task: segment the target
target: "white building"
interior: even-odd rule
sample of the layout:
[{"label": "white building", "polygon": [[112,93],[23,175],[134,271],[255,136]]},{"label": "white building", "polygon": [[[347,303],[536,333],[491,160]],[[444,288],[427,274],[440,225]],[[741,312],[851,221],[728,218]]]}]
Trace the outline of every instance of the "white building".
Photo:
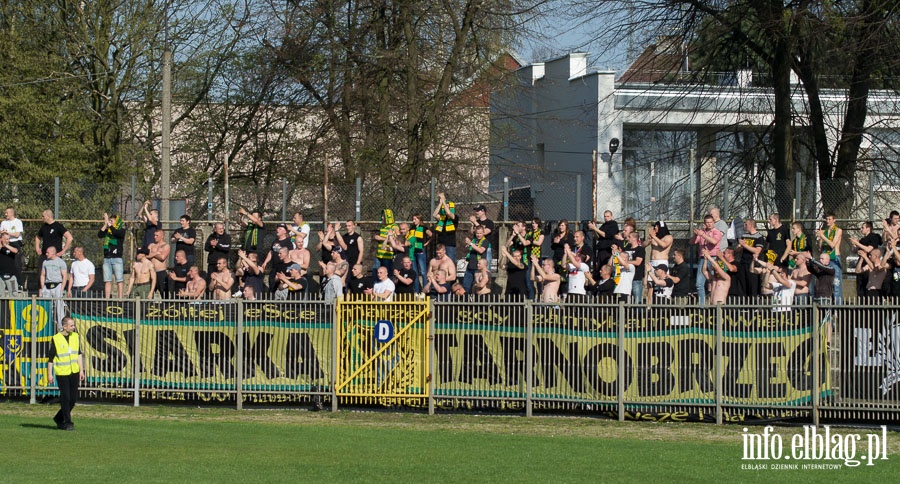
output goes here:
[{"label": "white building", "polygon": [[[817,196],[827,196],[827,190],[816,183],[815,165],[802,149],[794,154],[795,163],[814,175],[776,182],[771,169],[765,170],[767,128],[771,125],[774,106],[771,88],[754,86],[754,74],[744,70],[701,81],[680,82],[680,56],[669,56],[675,67],[657,65],[666,61],[665,46],[653,46],[620,77],[616,72],[589,69],[587,53],[574,53],[547,62],[528,65],[516,71],[516,84],[492,97],[491,184],[497,190],[506,177],[510,187],[530,187],[535,215],[545,219],[585,220],[612,209],[617,218],[684,220],[701,216],[699,209],[713,203],[725,206],[727,216],[760,216],[781,207],[794,207],[793,193],[799,188],[794,215],[800,218],[821,214]],[[900,143],[900,99],[893,93],[873,91],[869,99],[869,135],[863,145],[863,157],[881,157],[896,168]],[[845,103],[844,91],[822,91],[831,147],[837,138]],[[858,176],[862,199],[856,205],[860,218],[866,218],[868,176]],[[878,169],[874,189],[893,195],[898,188]],[[794,111],[801,114],[807,111],[801,85],[796,84]],[[610,140],[620,140],[617,152],[610,154]],[[636,67],[647,54],[656,60]],[[511,214],[518,200],[511,199]],[[862,159],[861,168],[870,166]]]}]

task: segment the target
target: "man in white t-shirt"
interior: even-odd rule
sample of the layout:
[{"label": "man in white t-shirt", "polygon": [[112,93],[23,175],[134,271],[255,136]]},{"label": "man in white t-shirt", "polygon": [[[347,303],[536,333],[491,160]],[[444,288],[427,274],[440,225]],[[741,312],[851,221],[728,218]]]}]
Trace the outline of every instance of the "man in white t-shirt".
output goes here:
[{"label": "man in white t-shirt", "polygon": [[304,217],[302,213],[298,211],[293,215],[293,223],[289,231],[293,243],[295,248],[301,245],[304,249],[308,249],[310,229],[309,224],[304,222]]},{"label": "man in white t-shirt", "polygon": [[782,268],[775,266],[771,271],[774,280],[772,282],[773,292],[775,299],[775,305],[772,311],[777,312],[790,312],[797,286],[796,282],[788,277],[784,272]]},{"label": "man in white t-shirt", "polygon": [[372,289],[366,289],[365,294],[371,294],[377,300],[388,302],[392,300],[395,289],[395,286],[388,276],[387,266],[380,266],[377,271],[377,280]]},{"label": "man in white t-shirt", "polygon": [[18,250],[15,259],[16,277],[18,285],[21,286],[23,277],[22,272],[22,266],[24,254],[22,248],[24,244],[23,239],[23,224],[21,220],[17,218],[13,207],[7,207],[5,210],[5,219],[0,224],[0,234],[4,233],[8,233],[10,237],[10,245]]},{"label": "man in white t-shirt", "polygon": [[586,291],[586,281],[589,276],[590,269],[584,261],[584,255],[580,253],[574,254],[569,245],[565,243],[564,248],[564,258],[563,262],[566,268],[567,272],[568,292],[566,297],[568,302],[583,302]]},{"label": "man in white t-shirt", "polygon": [[70,270],[71,277],[67,279],[67,290],[66,292],[68,297],[88,297],[95,280],[95,267],[93,263],[84,256],[84,248],[80,246],[76,246],[73,251],[75,260],[71,263]]},{"label": "man in white t-shirt", "polygon": [[623,251],[616,243],[612,247],[612,256],[608,263],[613,269],[613,274],[617,275],[619,279],[613,292],[617,295],[617,300],[628,303],[631,298],[632,288],[635,272],[635,266],[630,260],[628,253]]}]

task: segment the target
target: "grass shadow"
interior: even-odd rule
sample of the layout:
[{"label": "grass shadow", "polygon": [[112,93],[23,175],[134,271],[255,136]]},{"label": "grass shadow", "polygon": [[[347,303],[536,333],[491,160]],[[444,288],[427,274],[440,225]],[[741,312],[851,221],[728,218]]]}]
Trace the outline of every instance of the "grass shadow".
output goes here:
[{"label": "grass shadow", "polygon": [[23,423],[19,426],[25,428],[30,428],[50,430],[54,430],[54,431],[58,429],[56,425],[27,423]]}]

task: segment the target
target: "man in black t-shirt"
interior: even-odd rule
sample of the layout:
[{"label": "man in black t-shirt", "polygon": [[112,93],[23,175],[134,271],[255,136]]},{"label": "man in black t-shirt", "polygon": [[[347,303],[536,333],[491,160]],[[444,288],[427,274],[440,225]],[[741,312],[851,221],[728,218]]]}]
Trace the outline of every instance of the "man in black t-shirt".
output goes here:
[{"label": "man in black t-shirt", "polygon": [[683,249],[673,249],[673,255],[674,265],[670,267],[669,276],[675,284],[672,293],[672,297],[685,297],[689,295],[694,287],[690,280],[692,270],[685,262]]},{"label": "man in black t-shirt", "polygon": [[779,214],[773,213],[768,217],[769,229],[767,233],[766,240],[768,251],[774,253],[775,258],[773,263],[783,268],[787,268],[789,260],[787,257],[783,257],[788,248],[790,241],[790,230],[788,226],[781,223]]},{"label": "man in black t-shirt", "polygon": [[[272,244],[261,266],[263,272],[271,265],[272,268],[269,277],[269,292],[274,293],[278,287],[278,283],[275,278],[276,272],[283,272],[286,267],[287,260],[282,261],[280,253],[284,248],[289,253],[294,247],[288,235],[288,230],[286,224],[280,224],[275,228],[276,239]],[[285,262],[282,268],[280,262]]]},{"label": "man in black t-shirt", "polygon": [[212,272],[216,272],[217,263],[219,259],[228,258],[231,245],[231,240],[229,235],[225,233],[225,227],[223,223],[216,223],[212,234],[208,237],[203,250],[209,253],[208,256],[207,278]]},{"label": "man in black t-shirt", "polygon": [[188,273],[191,266],[187,261],[187,256],[184,250],[176,250],[175,257],[175,263],[173,269],[168,272],[168,290],[170,294],[178,294],[181,290],[186,289],[188,278]]},{"label": "man in black t-shirt", "polygon": [[627,244],[623,250],[629,254],[629,259],[634,266],[635,270],[632,283],[632,300],[638,303],[643,303],[643,291],[645,274],[644,263],[646,256],[646,252],[640,241],[638,234],[632,231],[626,236],[627,240]]},{"label": "man in black t-shirt", "polygon": [[148,248],[151,244],[155,243],[155,234],[159,229],[159,210],[155,209],[149,210],[151,200],[146,200],[143,205],[141,212],[141,215],[145,223],[145,231],[143,236],[141,248]]},{"label": "man in black t-shirt", "polygon": [[744,221],[744,234],[738,241],[736,252],[740,254],[737,266],[737,279],[733,277],[731,287],[736,289],[743,297],[757,297],[760,293],[760,276],[752,271],[754,259],[765,260],[766,244],[765,238],[757,231],[755,219],[749,218]]},{"label": "man in black t-shirt", "polygon": [[345,224],[346,228],[346,234],[342,235],[339,231],[335,231],[338,244],[343,250],[345,254],[347,262],[352,266],[362,263],[364,252],[364,242],[357,231],[356,223],[352,220],[347,220]]},{"label": "man in black t-shirt", "polygon": [[400,267],[393,270],[393,277],[395,284],[395,289],[394,294],[415,294],[414,285],[417,275],[416,271],[412,268],[412,263],[409,256],[402,256]]},{"label": "man in black t-shirt", "polygon": [[62,257],[72,247],[73,237],[71,233],[60,223],[54,219],[54,214],[52,210],[47,209],[42,214],[42,218],[44,222],[34,240],[35,250],[39,257],[38,267],[41,267],[45,258],[44,252],[47,247],[52,246],[56,248],[58,257]]},{"label": "man in black t-shirt", "polygon": [[658,264],[649,275],[654,302],[667,302],[671,301],[674,286],[674,282],[668,274],[669,269],[667,264]]},{"label": "man in black t-shirt", "polygon": [[246,220],[241,240],[242,247],[247,253],[254,252],[260,253],[260,249],[264,250],[261,246],[264,236],[264,224],[259,211],[254,211],[250,214],[244,209],[240,207],[239,212],[242,221]]},{"label": "man in black t-shirt", "polygon": [[457,260],[456,255],[456,233],[458,218],[455,212],[455,206],[454,202],[446,200],[445,193],[439,193],[439,201],[437,207],[434,209],[433,216],[437,221],[435,225],[435,232],[437,235],[437,243],[444,245],[446,255],[455,264]]},{"label": "man in black t-shirt", "polygon": [[357,264],[352,267],[351,275],[347,280],[347,286],[349,294],[365,294],[366,289],[372,289],[374,284],[373,279],[365,273],[361,264]]},{"label": "man in black t-shirt", "polygon": [[477,227],[483,227],[484,230],[483,235],[489,243],[485,256],[488,266],[489,272],[491,268],[493,252],[491,248],[498,245],[498,235],[495,229],[495,223],[486,216],[486,206],[479,204],[474,209],[474,215],[469,217],[472,227],[472,233],[474,238],[476,236],[475,232]]},{"label": "man in black t-shirt", "polygon": [[191,220],[189,215],[185,214],[180,217],[180,228],[175,230],[171,238],[171,243],[175,244],[176,255],[179,250],[184,251],[188,267],[194,265],[195,255],[196,230],[190,226]]},{"label": "man in black t-shirt", "polygon": [[616,241],[615,235],[619,233],[619,227],[617,221],[614,219],[611,211],[607,210],[603,213],[604,222],[598,227],[596,222],[592,221],[588,224],[588,228],[595,236],[594,248],[595,250],[595,260],[594,267],[601,267],[606,265],[611,255],[611,247]]},{"label": "man in black t-shirt", "polygon": [[613,300],[616,283],[612,276],[613,267],[607,263],[606,265],[601,266],[595,288],[593,291],[598,298],[599,302],[608,302]]},{"label": "man in black t-shirt", "polygon": [[9,233],[5,232],[0,235],[0,297],[14,297],[18,291],[16,276],[16,257],[19,250],[11,244]]},{"label": "man in black t-shirt", "polygon": [[522,296],[526,295],[526,278],[529,276],[528,269],[523,260],[523,252],[521,246],[514,243],[510,244],[512,252],[504,246],[500,246],[501,260],[504,256],[507,260],[506,268],[507,278],[505,294],[509,296]]}]

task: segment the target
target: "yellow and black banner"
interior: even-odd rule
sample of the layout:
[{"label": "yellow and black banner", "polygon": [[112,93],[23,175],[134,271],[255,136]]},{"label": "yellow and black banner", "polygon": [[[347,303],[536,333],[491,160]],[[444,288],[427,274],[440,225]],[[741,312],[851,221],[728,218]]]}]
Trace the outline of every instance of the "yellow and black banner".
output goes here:
[{"label": "yellow and black banner", "polygon": [[[655,316],[650,312],[628,313],[620,356],[615,310],[576,311],[568,308],[535,306],[532,315],[532,341],[528,341],[525,305],[439,306],[434,318],[434,375],[428,375],[426,321],[420,308],[401,314],[370,303],[341,316],[338,344],[334,344],[334,307],[318,303],[243,302],[237,303],[141,302],[138,316],[135,304],[103,301],[69,305],[78,330],[83,336],[89,386],[124,390],[133,389],[136,370],[140,389],[185,392],[227,391],[235,389],[239,369],[244,392],[292,393],[327,387],[335,380],[352,395],[375,394],[388,387],[398,394],[423,395],[431,377],[436,398],[524,399],[528,374],[532,374],[532,398],[536,401],[616,402],[621,368],[624,398],[630,405],[651,404],[710,406],[715,403],[717,343],[713,311]],[[722,396],[724,405],[773,408],[809,405],[814,391],[825,397],[831,392],[824,339],[821,343],[819,381],[813,383],[812,330],[805,318],[763,311],[725,315],[722,339]],[[17,315],[4,329],[4,376],[22,381],[32,362],[25,349],[32,336],[21,316],[30,302],[9,302],[8,312]],[[53,335],[52,324],[43,324],[36,336],[44,343]],[[367,361],[377,363],[371,375],[358,371]],[[330,376],[333,358],[340,357],[337,365],[340,379]],[[526,368],[528,350],[534,355],[531,370]],[[237,334],[237,321],[242,321],[243,334]],[[400,337],[391,340],[391,330]],[[36,365],[47,365],[38,357]]]}]

